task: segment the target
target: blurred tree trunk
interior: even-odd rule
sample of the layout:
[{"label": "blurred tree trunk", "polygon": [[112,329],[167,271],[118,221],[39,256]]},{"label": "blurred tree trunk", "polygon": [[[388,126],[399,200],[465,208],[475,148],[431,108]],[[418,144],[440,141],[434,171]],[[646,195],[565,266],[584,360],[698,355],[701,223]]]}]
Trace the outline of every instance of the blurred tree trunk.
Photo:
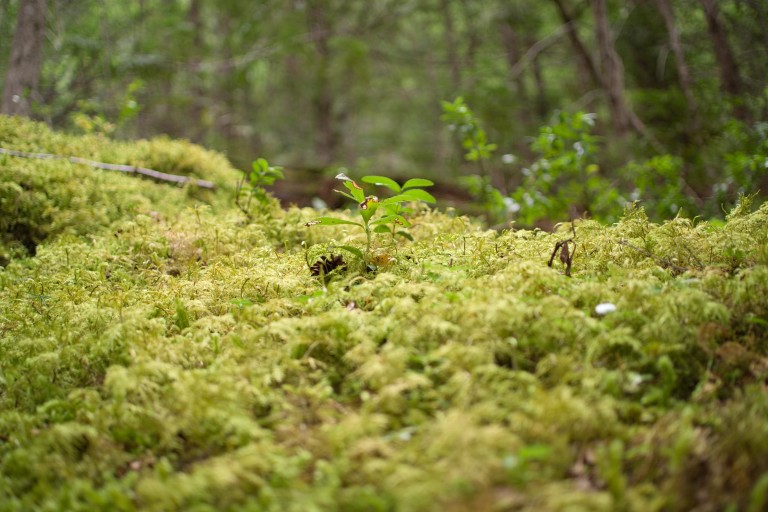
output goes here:
[{"label": "blurred tree trunk", "polygon": [[307,14],[307,21],[318,59],[316,63],[316,88],[314,92],[312,104],[314,109],[316,129],[315,140],[315,149],[322,162],[321,166],[328,166],[335,162],[340,142],[340,137],[334,119],[334,105],[329,66],[330,68],[331,50],[329,44],[331,33],[323,1],[308,1]]},{"label": "blurred tree trunk", "polygon": [[31,112],[31,98],[37,91],[43,60],[43,48],[45,37],[46,13],[46,0],[27,0],[19,3],[17,22],[12,43],[2,99],[0,106],[0,113],[11,115],[29,116]]},{"label": "blurred tree trunk", "polygon": [[610,30],[608,18],[606,0],[591,0],[595,25],[595,32],[599,48],[601,63],[601,79],[604,91],[607,96],[614,128],[619,136],[626,134],[629,129],[644,137],[658,152],[664,152],[664,149],[658,141],[647,129],[644,124],[626,102],[624,86],[624,69],[622,61],[615,48],[613,35]]},{"label": "blurred tree trunk", "polygon": [[464,20],[467,33],[461,38],[467,40],[466,53],[464,60],[463,70],[466,70],[463,86],[468,90],[472,89],[477,81],[477,74],[475,73],[477,52],[482,43],[481,34],[475,25],[474,20],[478,17],[471,6],[476,5],[476,0],[460,0],[461,11],[461,15]]},{"label": "blurred tree trunk", "polygon": [[587,74],[592,81],[594,86],[602,87],[602,80],[595,63],[590,53],[580,38],[577,31],[577,18],[579,17],[570,11],[564,0],[554,0],[562,21],[567,28],[567,33],[577,57],[581,60],[582,66],[577,68],[581,75]]},{"label": "blurred tree trunk", "polygon": [[689,116],[689,127],[692,136],[697,137],[700,125],[698,106],[694,95],[689,71],[681,43],[680,34],[676,25],[673,7],[669,0],[656,0],[657,7],[664,21],[668,34],[670,47],[675,57],[678,77],[682,91],[686,99]]},{"label": "blurred tree trunk", "polygon": [[205,138],[205,124],[203,119],[204,113],[203,103],[205,95],[202,83],[202,61],[201,56],[205,54],[203,49],[204,41],[204,25],[202,17],[202,0],[191,0],[189,6],[187,13],[187,20],[192,30],[192,43],[193,47],[190,54],[189,66],[192,76],[191,91],[192,95],[190,116],[194,123],[190,130],[190,141],[197,143],[201,143]]},{"label": "blurred tree trunk", "polygon": [[459,94],[461,90],[461,65],[459,59],[457,44],[455,35],[455,27],[450,2],[449,0],[441,0],[441,8],[444,20],[445,42],[448,54],[448,58],[450,67],[453,90],[454,95]]},{"label": "blurred tree trunk", "polygon": [[[747,2],[754,14],[759,26],[764,28],[760,31],[763,37],[763,42],[767,50],[768,48],[768,30],[765,30],[765,27],[768,27],[768,16],[765,7],[764,0],[748,0]],[[762,3],[763,7],[760,7]]]},{"label": "blurred tree trunk", "polygon": [[[538,116],[542,119],[546,118],[549,110],[549,106],[546,94],[546,89],[540,59],[539,60],[540,54],[537,54],[533,59],[531,63],[534,79],[537,87],[536,104]],[[531,45],[536,43],[531,42]]]},{"label": "blurred tree trunk", "polygon": [[514,84],[515,90],[520,101],[521,106],[520,110],[526,120],[528,119],[529,105],[528,92],[522,72],[516,72],[515,67],[522,57],[520,38],[515,28],[511,19],[506,19],[501,22],[500,27],[502,41],[505,51],[506,58],[512,75],[511,78]]},{"label": "blurred tree trunk", "polygon": [[620,136],[624,134],[631,128],[631,114],[626,102],[624,94],[624,84],[623,65],[619,55],[615,50],[613,38],[610,30],[607,12],[606,0],[592,0],[593,13],[595,24],[595,33],[598,44],[601,63],[601,72],[602,82],[607,98],[614,128]]},{"label": "blurred tree trunk", "polygon": [[[728,41],[724,28],[719,19],[719,9],[716,0],[700,0],[707,22],[709,35],[712,42],[720,75],[721,89],[728,96],[740,96],[744,91],[744,87],[735,57]],[[734,116],[745,121],[749,117],[747,109],[742,105],[736,104],[733,110]]]}]

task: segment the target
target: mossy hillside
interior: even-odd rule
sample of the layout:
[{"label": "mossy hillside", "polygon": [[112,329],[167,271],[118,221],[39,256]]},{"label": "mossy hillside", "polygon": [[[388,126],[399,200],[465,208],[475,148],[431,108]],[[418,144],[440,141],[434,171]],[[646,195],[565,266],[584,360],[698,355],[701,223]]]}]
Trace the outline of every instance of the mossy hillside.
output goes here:
[{"label": "mossy hillside", "polygon": [[[107,202],[57,203],[56,218],[75,217],[80,208],[114,208],[85,233],[77,220],[40,242],[33,257],[13,258],[0,275],[0,510],[680,510],[763,509],[768,491],[768,346],[768,205],[753,211],[746,200],[720,225],[678,218],[659,225],[649,222],[641,208],[631,208],[616,226],[580,220],[555,231],[487,231],[463,218],[423,208],[412,219],[414,241],[393,246],[385,234],[373,241],[372,272],[340,245],[365,246],[365,235],[346,226],[304,227],[316,214],[309,210],[261,209],[249,224],[231,203],[214,198],[209,206],[176,187],[89,169],[107,187],[124,187]],[[571,279],[559,264],[546,266],[556,242],[573,237],[576,242]],[[307,265],[329,252],[344,255],[349,269],[313,277]],[[28,161],[30,175],[72,172],[70,164]],[[599,316],[594,306],[610,301],[617,309]],[[49,193],[55,198],[69,183],[63,178]]]},{"label": "mossy hillside", "polygon": [[238,174],[222,156],[186,142],[157,139],[129,143],[113,141],[98,135],[78,137],[50,131],[44,124],[0,115],[0,147],[17,151],[51,154],[67,157],[74,156],[95,161],[147,167],[167,173],[184,175],[213,181],[219,189],[215,194],[191,185],[185,188],[166,186],[149,187],[137,177],[59,160],[36,160],[0,154],[0,264],[16,256],[34,253],[37,245],[52,235],[66,233],[86,236],[116,220],[137,213],[161,215],[178,208],[187,201],[191,204],[222,204],[231,199]]}]

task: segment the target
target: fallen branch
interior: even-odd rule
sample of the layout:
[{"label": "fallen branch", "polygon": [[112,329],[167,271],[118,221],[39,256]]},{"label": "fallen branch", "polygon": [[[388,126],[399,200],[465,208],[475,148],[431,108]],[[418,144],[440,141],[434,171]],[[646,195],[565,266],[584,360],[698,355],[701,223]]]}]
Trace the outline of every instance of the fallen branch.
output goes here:
[{"label": "fallen branch", "polygon": [[663,266],[664,268],[668,268],[679,274],[686,272],[691,269],[686,267],[682,267],[675,264],[670,261],[657,256],[645,249],[634,245],[623,239],[618,240],[619,245],[620,244],[628,247],[644,255],[653,259]]},{"label": "fallen branch", "polygon": [[151,169],[127,165],[114,164],[92,161],[77,157],[69,157],[51,154],[39,153],[30,153],[0,148],[0,154],[4,154],[12,156],[24,158],[47,159],[65,160],[71,163],[86,165],[101,169],[139,174],[156,180],[181,184],[189,183],[202,188],[211,189],[215,189],[215,184],[209,181],[192,178],[187,176],[175,175],[161,172]]}]

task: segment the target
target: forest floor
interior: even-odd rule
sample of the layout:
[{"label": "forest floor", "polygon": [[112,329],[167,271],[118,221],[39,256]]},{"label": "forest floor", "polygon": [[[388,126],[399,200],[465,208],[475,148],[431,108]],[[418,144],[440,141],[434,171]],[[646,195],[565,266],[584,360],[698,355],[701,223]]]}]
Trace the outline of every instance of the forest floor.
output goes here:
[{"label": "forest floor", "polygon": [[[650,223],[641,207],[629,207],[615,226],[582,219],[551,232],[518,230],[491,231],[451,211],[417,206],[409,232],[414,241],[376,234],[366,262],[340,246],[365,247],[365,235],[350,225],[306,227],[319,213],[307,208],[281,208],[273,198],[254,205],[249,220],[233,203],[239,173],[221,156],[185,142],[166,140],[116,142],[99,136],[75,137],[52,132],[40,125],[0,116],[0,147],[140,166],[216,182],[217,190],[175,186],[59,160],[36,160],[0,155],[0,511],[265,510],[284,511],[371,510],[390,511],[766,510],[768,492],[768,205],[752,205],[747,197],[721,222],[679,217],[660,224]],[[313,276],[312,264],[339,254],[346,264]],[[568,277],[558,255],[568,238],[572,266]]]}]

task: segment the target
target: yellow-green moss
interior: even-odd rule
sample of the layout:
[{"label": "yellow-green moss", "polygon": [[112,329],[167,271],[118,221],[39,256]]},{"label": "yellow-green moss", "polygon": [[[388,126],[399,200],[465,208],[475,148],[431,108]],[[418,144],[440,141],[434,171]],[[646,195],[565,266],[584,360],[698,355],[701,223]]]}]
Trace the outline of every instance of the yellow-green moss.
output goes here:
[{"label": "yellow-green moss", "polygon": [[[679,218],[656,225],[635,206],[613,227],[580,220],[555,231],[488,231],[454,214],[422,210],[412,220],[414,241],[393,246],[386,236],[374,240],[372,272],[340,245],[365,246],[365,235],[344,227],[306,228],[312,210],[277,210],[272,203],[248,225],[224,192],[203,202],[174,187],[64,163],[0,158],[2,208],[16,219],[41,228],[34,257],[7,248],[0,284],[0,510],[686,510],[694,508],[757,510],[765,503],[768,452],[765,380],[768,376],[768,205],[752,211],[745,201],[722,226]],[[201,178],[234,175],[223,159],[172,141],[131,144],[55,135],[38,126],[0,118],[4,140],[16,141],[15,149],[42,151],[102,149],[81,156],[135,155],[157,144],[167,170],[202,173]],[[327,253],[341,253],[349,265],[325,278],[311,275],[307,264]],[[570,279],[559,262],[546,266],[556,242],[573,237],[576,245]],[[615,304],[616,311],[599,315],[596,305]]]}]

